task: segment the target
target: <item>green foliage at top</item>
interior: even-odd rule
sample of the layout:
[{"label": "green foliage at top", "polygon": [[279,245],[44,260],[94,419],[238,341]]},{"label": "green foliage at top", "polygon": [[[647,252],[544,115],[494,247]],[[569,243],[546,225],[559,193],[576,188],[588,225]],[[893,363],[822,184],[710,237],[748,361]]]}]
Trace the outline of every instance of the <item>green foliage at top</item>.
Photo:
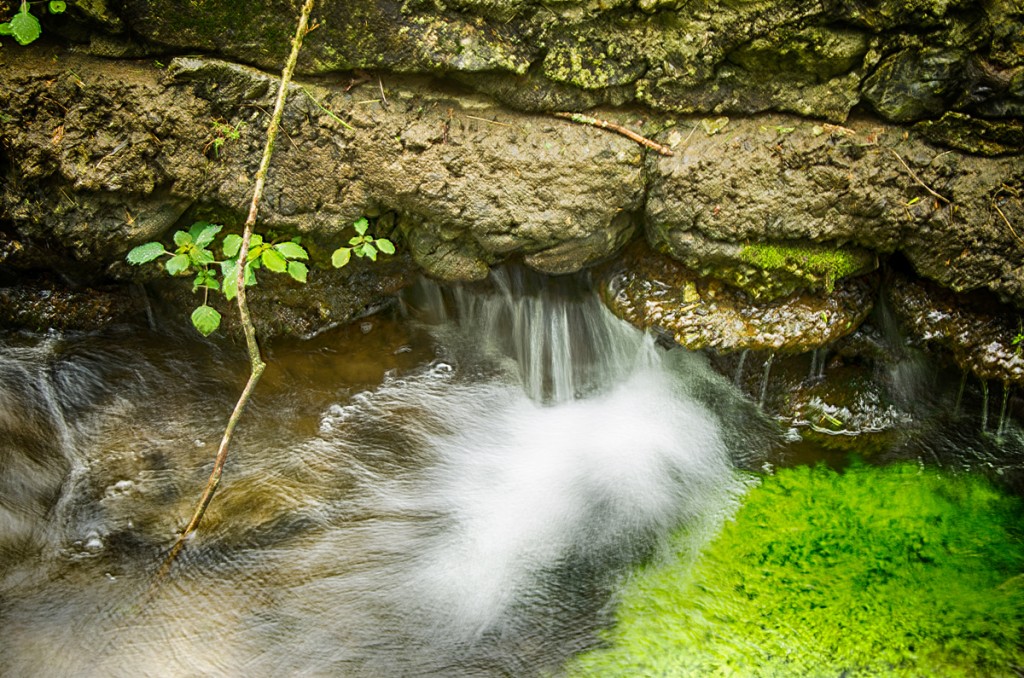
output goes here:
[{"label": "green foliage at top", "polygon": [[[951,476],[909,464],[882,468],[856,465],[840,474],[824,467],[784,469],[750,492],[743,507],[694,564],[685,557],[641,570],[627,588],[617,613],[618,625],[606,635],[612,646],[579,656],[567,669],[570,676],[759,676],[1016,676],[1024,661],[1024,507],[1020,500],[1003,495],[977,476]],[[685,535],[679,535],[680,549],[685,552]]]},{"label": "green foliage at top", "polygon": [[[221,293],[229,302],[238,295],[239,257],[243,239],[239,234],[226,234],[219,245],[224,259],[217,259],[214,243],[223,226],[203,221],[192,223],[188,231],[176,231],[173,237],[175,249],[169,252],[161,242],[149,242],[135,247],[125,256],[129,264],[140,265],[166,258],[162,265],[170,276],[194,275],[192,292],[203,291],[203,302],[191,315],[193,326],[206,337],[220,328],[221,314],[208,304],[210,292]],[[299,283],[307,282],[309,256],[299,237],[288,240],[266,240],[263,235],[255,233],[250,238],[244,271],[245,287],[257,284],[256,271],[266,269],[274,273],[286,274]],[[339,268],[348,264],[352,255],[376,261],[378,253],[395,254],[395,246],[390,240],[367,235],[369,224],[367,219],[361,218],[353,224],[357,235],[349,240],[349,247],[341,247],[332,254],[332,266]]]},{"label": "green foliage at top", "polygon": [[[188,231],[177,231],[172,238],[177,249],[168,252],[160,242],[149,242],[133,248],[125,257],[130,264],[140,265],[165,257],[164,268],[170,276],[194,275],[193,292],[203,290],[203,303],[190,315],[193,325],[203,336],[208,336],[219,328],[222,314],[208,304],[209,292],[221,292],[229,301],[237,296],[239,259],[242,237],[236,234],[229,234],[223,237],[220,248],[225,258],[218,260],[211,246],[222,229],[221,225],[200,221],[194,223]],[[286,241],[265,241],[261,234],[252,234],[244,268],[245,283],[246,287],[257,284],[255,271],[263,267],[275,273],[285,273],[298,282],[305,284],[309,270],[303,260],[309,259],[299,237]]]},{"label": "green foliage at top", "polygon": [[[21,45],[27,45],[39,38],[42,32],[41,26],[38,18],[31,13],[28,0],[23,0],[18,13],[7,22],[0,23],[0,36],[12,36]],[[51,0],[47,5],[49,13],[56,14],[64,12],[67,4],[61,0]]]},{"label": "green foliage at top", "polygon": [[743,261],[768,271],[779,270],[806,272],[816,277],[825,278],[825,286],[828,291],[832,292],[836,280],[868,269],[871,263],[871,255],[866,252],[842,248],[830,248],[817,245],[790,245],[757,243],[744,246],[739,255]]}]

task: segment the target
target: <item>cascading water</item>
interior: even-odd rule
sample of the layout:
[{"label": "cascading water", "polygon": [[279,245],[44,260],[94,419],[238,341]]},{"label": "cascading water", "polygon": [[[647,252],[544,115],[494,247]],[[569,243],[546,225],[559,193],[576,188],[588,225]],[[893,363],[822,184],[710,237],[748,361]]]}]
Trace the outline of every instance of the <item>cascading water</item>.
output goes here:
[{"label": "cascading water", "polygon": [[[447,290],[425,284],[408,302],[410,314],[423,317],[430,336],[377,321],[373,359],[391,367],[376,386],[348,390],[359,354],[318,337],[316,347],[275,348],[271,367],[239,431],[222,488],[202,528],[169,578],[151,589],[149,579],[197,497],[243,364],[202,343],[191,356],[174,341],[153,345],[122,335],[115,350],[105,337],[64,338],[45,357],[74,383],[54,384],[31,371],[40,358],[10,352],[12,365],[27,376],[1,385],[3,402],[53,400],[80,381],[92,385],[88,435],[66,407],[46,410],[28,438],[64,429],[60,469],[81,465],[81,477],[34,493],[42,508],[25,521],[57,530],[52,549],[31,548],[32,529],[0,553],[0,622],[5,630],[0,665],[2,675],[441,675],[446,676],[529,675],[556,668],[565,657],[591,644],[608,611],[609,593],[627,565],[653,556],[663,535],[685,522],[698,534],[718,521],[741,489],[729,459],[764,441],[748,437],[755,409],[692,353],[658,350],[648,338],[610,315],[577,280],[539,282],[515,270],[496,273],[487,291]],[[31,463],[33,447],[14,442],[4,454]],[[20,416],[0,422],[8,432],[23,424]],[[41,394],[41,383],[53,384],[57,394]]]}]

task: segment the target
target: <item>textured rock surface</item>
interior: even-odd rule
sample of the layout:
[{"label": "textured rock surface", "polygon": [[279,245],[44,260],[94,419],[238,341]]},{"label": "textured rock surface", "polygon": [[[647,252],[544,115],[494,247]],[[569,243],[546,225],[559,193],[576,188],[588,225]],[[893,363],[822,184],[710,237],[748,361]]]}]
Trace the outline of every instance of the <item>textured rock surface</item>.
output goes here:
[{"label": "textured rock surface", "polygon": [[851,245],[880,253],[903,252],[919,273],[956,290],[987,288],[1019,303],[1024,302],[1024,270],[1021,266],[1022,243],[1008,224],[1024,224],[1024,206],[1019,199],[1024,186],[1024,167],[1019,158],[984,158],[953,153],[935,147],[901,128],[858,119],[841,128],[786,116],[764,116],[759,118],[730,120],[720,132],[710,135],[699,127],[693,133],[673,132],[681,139],[674,157],[649,156],[650,186],[645,214],[647,233],[651,245],[706,275],[726,264],[742,269],[739,244],[755,242],[813,243],[834,248]]},{"label": "textured rock surface", "polygon": [[[702,276],[712,277],[761,300],[845,290],[844,276],[858,276],[898,252],[923,276],[955,291],[985,290],[1024,307],[1023,227],[1024,10],[1013,0],[944,0],[679,2],[674,0],[542,3],[531,0],[412,0],[318,1],[263,202],[261,228],[303,235],[315,259],[307,294],[287,281],[261,286],[254,303],[279,304],[273,331],[310,332],[364,313],[420,269],[444,280],[479,280],[493,263],[514,257],[547,274],[567,273],[606,260],[637,235]],[[0,245],[19,244],[0,264],[0,283],[58,270],[69,292],[117,281],[152,279],[155,273],[129,269],[122,261],[126,249],[204,217],[237,230],[248,201],[276,79],[241,62],[276,71],[283,59],[299,4],[294,0],[118,1],[80,0],[63,15],[44,17],[44,38],[75,45],[77,55],[55,46],[0,50],[0,91],[9,94],[0,115]],[[359,216],[369,216],[375,233],[398,240],[402,255],[383,267],[334,271],[325,262]],[[598,106],[593,115],[629,126],[674,148],[675,157],[660,157],[612,133],[552,118],[548,112]],[[150,280],[157,295],[186,305],[188,291]],[[81,52],[145,59],[116,61],[82,56]]]},{"label": "textured rock surface", "polygon": [[1024,330],[1020,313],[1006,307],[993,304],[990,299],[968,296],[958,297],[934,286],[899,278],[891,287],[893,306],[908,334],[913,340],[950,353],[961,368],[971,372],[983,380],[994,380],[1018,384],[1024,383]]},{"label": "textured rock surface", "polygon": [[[770,0],[718,3],[657,0],[547,3],[528,0],[462,0],[454,2],[375,0],[318,2],[299,69],[307,74],[370,68],[409,73],[456,74],[514,106],[533,110],[557,100],[566,108],[634,99],[662,111],[746,113],[775,110],[841,121],[863,97],[883,115],[897,121],[917,120],[953,109],[985,116],[1019,115],[1024,98],[1009,82],[1022,64],[1022,9],[1010,0],[990,2],[885,0],[868,4],[844,0],[782,2]],[[147,49],[204,50],[267,68],[278,69],[286,52],[297,3],[292,0],[257,0],[241,6],[232,0],[142,2],[127,0],[114,12],[96,0],[82,4],[80,14],[91,21],[84,33],[105,50],[111,34],[128,31]]]},{"label": "textured rock surface", "polygon": [[675,342],[692,350],[711,348],[720,353],[742,350],[760,350],[794,353],[803,353],[831,343],[853,332],[872,310],[875,287],[869,279],[857,278],[840,281],[830,293],[801,292],[769,301],[758,301],[715,280],[700,277],[673,260],[650,252],[641,247],[634,247],[603,275],[602,292],[608,306],[619,316],[637,326],[668,334]]}]

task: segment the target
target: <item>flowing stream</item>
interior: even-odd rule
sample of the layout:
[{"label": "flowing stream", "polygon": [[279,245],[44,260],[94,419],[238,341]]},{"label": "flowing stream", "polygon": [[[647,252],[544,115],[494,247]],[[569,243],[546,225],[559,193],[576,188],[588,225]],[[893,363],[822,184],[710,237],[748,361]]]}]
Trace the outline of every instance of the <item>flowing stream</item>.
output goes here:
[{"label": "flowing stream", "polygon": [[486,289],[447,291],[426,282],[406,297],[402,318],[377,318],[303,342],[277,342],[268,348],[270,366],[237,432],[223,484],[201,528],[167,579],[154,581],[163,554],[185,522],[208,474],[221,430],[248,369],[240,346],[123,328],[86,336],[7,336],[0,351],[0,621],[3,631],[0,674],[10,676],[346,675],[526,676],[556,669],[567,656],[594,644],[594,632],[608,622],[613,590],[631,565],[656,555],[661,538],[683,523],[692,526],[695,540],[714,529],[742,489],[734,465],[761,454],[772,442],[758,409],[693,353],[657,348],[650,338],[612,317],[580,280],[540,280],[514,270],[496,273]]}]

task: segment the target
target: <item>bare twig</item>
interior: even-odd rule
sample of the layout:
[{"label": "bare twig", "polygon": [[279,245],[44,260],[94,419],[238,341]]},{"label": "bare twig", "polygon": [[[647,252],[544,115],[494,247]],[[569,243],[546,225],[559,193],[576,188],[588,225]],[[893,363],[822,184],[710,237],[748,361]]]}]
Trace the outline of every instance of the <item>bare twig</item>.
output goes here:
[{"label": "bare twig", "polygon": [[951,201],[935,191],[922,181],[913,171],[895,150],[890,149],[890,151],[910,175],[913,180],[932,195],[947,205],[952,204]]},{"label": "bare twig", "polygon": [[383,86],[382,80],[378,75],[378,80],[379,90],[381,94],[382,105],[386,110],[389,106],[389,103],[386,97],[385,92]]},{"label": "bare twig", "polygon": [[1024,246],[1024,240],[1017,233],[1004,213],[997,204],[993,200],[992,206],[1001,217],[1016,241]]},{"label": "bare twig", "polygon": [[498,126],[513,128],[516,126],[498,121],[468,114],[464,117],[480,121],[490,124]]},{"label": "bare twig", "polygon": [[564,112],[556,112],[552,114],[557,117],[567,119],[577,123],[590,125],[615,132],[628,138],[665,156],[673,156],[674,154],[670,148],[653,141],[629,129],[615,123],[576,113]]},{"label": "bare twig", "polygon": [[219,484],[227,457],[228,447],[234,430],[249,399],[265,368],[246,300],[245,274],[250,242],[258,211],[258,205],[263,193],[277,132],[282,118],[285,100],[307,25],[314,0],[305,0],[298,23],[290,54],[283,70],[274,110],[266,134],[266,142],[260,166],[257,173],[250,209],[244,227],[241,246],[238,253],[237,280],[237,301],[249,356],[251,370],[249,378],[226,425],[213,467],[202,496],[188,524],[175,543],[165,560],[160,573],[161,577],[167,572],[191,535],[197,528],[205,513]]}]

